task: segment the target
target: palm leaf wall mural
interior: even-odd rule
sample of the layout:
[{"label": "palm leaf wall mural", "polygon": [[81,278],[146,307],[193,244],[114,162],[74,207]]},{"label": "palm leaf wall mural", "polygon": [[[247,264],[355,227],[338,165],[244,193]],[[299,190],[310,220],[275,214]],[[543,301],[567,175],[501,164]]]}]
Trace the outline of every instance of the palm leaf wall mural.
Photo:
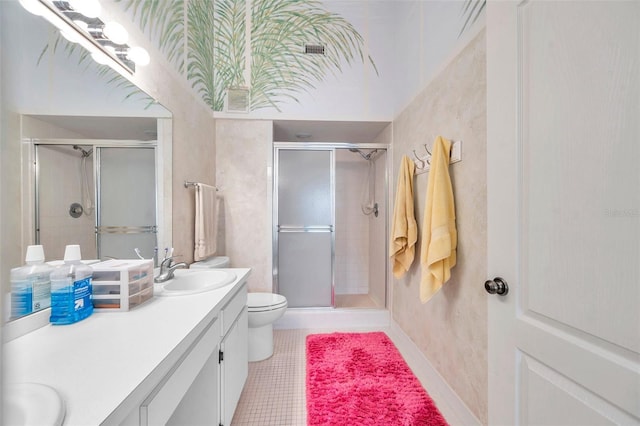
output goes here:
[{"label": "palm leaf wall mural", "polygon": [[215,2],[215,15],[214,28],[215,36],[214,85],[215,89],[213,109],[220,112],[223,108],[224,98],[227,88],[248,85],[244,78],[246,51],[246,0],[226,0]]},{"label": "palm leaf wall mural", "polygon": [[465,0],[462,6],[461,13],[462,18],[465,20],[459,32],[459,36],[463,34],[466,30],[474,24],[482,13],[486,5],[486,0]]},{"label": "palm leaf wall mural", "polygon": [[[207,103],[216,111],[222,110],[226,90],[233,87],[249,86],[252,110],[268,107],[277,107],[284,101],[296,100],[296,94],[311,90],[330,73],[340,73],[345,65],[352,65],[357,61],[370,64],[377,73],[373,59],[364,53],[364,39],[349,22],[337,14],[327,11],[320,1],[288,0],[252,0],[251,9],[247,11],[246,0],[116,0],[123,4],[124,10],[131,14],[141,28],[156,44],[159,49]],[[326,47],[325,55],[303,55],[302,48],[305,43],[323,43]],[[246,76],[246,55],[250,55],[251,73]],[[246,13],[251,13],[251,29],[246,29]],[[251,52],[246,51],[247,34],[250,34]]]},{"label": "palm leaf wall mural", "polygon": [[214,10],[210,5],[212,0],[192,0],[188,2],[187,17],[188,26],[187,57],[186,77],[191,82],[192,86],[202,98],[206,104],[213,108],[215,103],[215,97],[214,74],[215,70],[214,57],[214,16]]},{"label": "palm leaf wall mural", "polygon": [[106,83],[106,85],[120,89],[125,93],[123,100],[130,99],[144,101],[147,109],[157,101],[138,88],[138,87],[108,66],[96,63],[91,57],[90,53],[78,44],[70,42],[63,37],[57,29],[51,29],[54,41],[45,45],[37,61],[38,66],[47,54],[54,55],[61,48],[70,60],[75,61],[82,72],[93,72]]},{"label": "palm leaf wall mural", "polygon": [[[185,37],[185,0],[115,0],[124,4],[124,10],[130,13],[143,32],[149,36],[151,40],[155,42],[159,50],[165,54],[168,61],[177,69],[180,74],[184,74],[185,58],[185,48],[187,41]],[[213,0],[203,2],[212,4]]]},{"label": "palm leaf wall mural", "polygon": [[[324,9],[319,1],[285,0],[265,0],[253,2],[251,37],[251,102],[252,110],[269,106],[278,108],[278,104],[287,99],[297,100],[295,94],[315,88],[315,84],[323,80],[328,73],[341,72],[344,62],[350,65],[357,60],[365,62],[363,49],[364,41],[362,37],[350,23],[340,16]],[[325,45],[325,55],[304,55],[302,50],[305,43]],[[369,61],[376,71],[374,61],[368,56]],[[224,45],[218,47],[223,50]]]}]

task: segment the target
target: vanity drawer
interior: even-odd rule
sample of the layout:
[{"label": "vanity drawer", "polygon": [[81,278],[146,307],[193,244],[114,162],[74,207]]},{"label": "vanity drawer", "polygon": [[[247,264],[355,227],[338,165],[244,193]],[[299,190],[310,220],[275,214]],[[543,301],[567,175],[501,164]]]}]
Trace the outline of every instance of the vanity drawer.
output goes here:
[{"label": "vanity drawer", "polygon": [[221,314],[222,322],[222,332],[221,336],[225,336],[233,324],[236,318],[239,316],[246,305],[247,301],[247,284],[245,282],[230,301],[224,307]]}]

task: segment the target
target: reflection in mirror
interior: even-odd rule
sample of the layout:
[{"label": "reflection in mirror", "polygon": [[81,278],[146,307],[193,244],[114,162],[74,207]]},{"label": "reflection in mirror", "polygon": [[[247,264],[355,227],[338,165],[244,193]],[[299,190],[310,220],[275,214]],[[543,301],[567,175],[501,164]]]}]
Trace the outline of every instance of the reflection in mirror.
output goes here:
[{"label": "reflection in mirror", "polygon": [[152,258],[154,247],[171,246],[170,208],[171,204],[171,113],[109,68],[93,63],[88,56],[61,39],[58,30],[40,17],[26,12],[16,0],[0,1],[1,135],[0,200],[2,204],[0,268],[3,321],[8,318],[10,299],[10,269],[23,265],[27,245],[43,244],[47,262],[62,259],[65,244],[80,244],[83,258],[136,258],[134,247],[146,258]]}]

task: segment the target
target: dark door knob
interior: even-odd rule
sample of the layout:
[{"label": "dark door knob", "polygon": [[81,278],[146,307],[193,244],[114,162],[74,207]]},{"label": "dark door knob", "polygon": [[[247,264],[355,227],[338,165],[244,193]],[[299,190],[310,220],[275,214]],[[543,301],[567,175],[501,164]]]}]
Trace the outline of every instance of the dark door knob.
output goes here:
[{"label": "dark door knob", "polygon": [[490,294],[496,294],[501,296],[505,296],[508,292],[509,288],[507,283],[504,279],[496,276],[493,280],[486,280],[484,286],[486,291]]}]

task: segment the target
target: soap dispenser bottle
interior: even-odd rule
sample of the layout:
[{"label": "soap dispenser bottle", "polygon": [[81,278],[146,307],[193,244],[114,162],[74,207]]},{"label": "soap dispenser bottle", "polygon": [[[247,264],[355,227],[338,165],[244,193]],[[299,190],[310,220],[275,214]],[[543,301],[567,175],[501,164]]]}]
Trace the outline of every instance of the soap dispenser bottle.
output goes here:
[{"label": "soap dispenser bottle", "polygon": [[50,274],[53,268],[48,265],[44,262],[45,259],[43,245],[31,245],[27,247],[25,259],[26,265],[17,268],[13,268],[10,273],[11,291],[11,318],[16,318],[41,310],[50,306],[51,299],[50,295],[51,291]]},{"label": "soap dispenser bottle", "polygon": [[82,263],[80,247],[76,245],[67,245],[65,249],[64,264],[54,269],[51,275],[51,311],[50,322],[55,325],[70,324],[74,323],[90,316],[93,312],[91,281],[93,272],[92,268]]}]

